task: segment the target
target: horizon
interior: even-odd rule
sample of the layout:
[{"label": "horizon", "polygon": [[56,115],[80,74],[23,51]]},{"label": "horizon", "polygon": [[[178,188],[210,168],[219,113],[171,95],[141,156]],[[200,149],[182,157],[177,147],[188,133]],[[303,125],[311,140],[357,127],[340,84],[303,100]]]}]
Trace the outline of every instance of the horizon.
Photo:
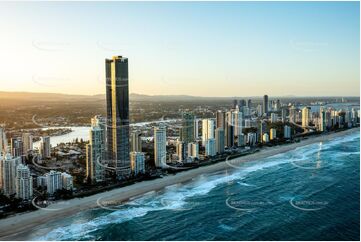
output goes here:
[{"label": "horizon", "polygon": [[[150,96],[148,97],[167,96],[182,96],[186,97],[203,98],[263,98],[264,95],[268,95],[269,99],[276,98],[329,98],[333,98],[331,97],[340,98],[360,98],[360,96],[349,96],[343,95],[345,96],[329,95],[330,96],[318,95],[309,96],[293,95],[274,96],[271,94],[267,94],[256,96],[198,96],[183,94],[146,94],[130,92],[129,95]],[[85,96],[90,97],[106,95],[105,93],[93,94],[71,94],[67,93],[45,92],[40,92],[18,91],[4,91],[0,90],[0,95],[1,93],[16,94],[44,94],[44,95],[48,94],[52,94],[70,96]]]},{"label": "horizon", "polygon": [[[129,77],[130,93],[145,95],[182,95],[204,97],[255,97],[267,94],[274,96],[298,96],[305,97],[330,96],[341,97],[346,96],[359,97],[360,63],[359,30],[359,2],[221,2],[217,3],[163,2],[150,3],[126,2],[91,2],[85,3],[63,2],[14,3],[1,2],[0,14],[9,21],[1,21],[0,26],[8,32],[7,36],[0,40],[0,50],[3,56],[0,64],[3,70],[0,75],[2,82],[2,91],[15,92],[24,91],[46,93],[59,93],[77,95],[104,95],[105,89],[104,60],[115,55],[123,55],[129,59]],[[113,19],[120,11],[122,18]],[[186,13],[188,17],[182,18]]]}]

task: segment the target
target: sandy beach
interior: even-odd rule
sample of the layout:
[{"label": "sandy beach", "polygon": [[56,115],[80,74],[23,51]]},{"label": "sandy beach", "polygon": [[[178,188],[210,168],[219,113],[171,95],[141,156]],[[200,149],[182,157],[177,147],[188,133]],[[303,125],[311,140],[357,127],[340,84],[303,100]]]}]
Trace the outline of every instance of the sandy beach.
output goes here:
[{"label": "sandy beach", "polygon": [[[28,235],[31,231],[35,231],[37,227],[51,221],[73,215],[84,210],[98,207],[99,200],[108,202],[115,201],[124,201],[130,198],[141,195],[145,193],[161,189],[168,186],[188,181],[202,174],[211,173],[227,169],[234,169],[224,161],[216,164],[191,170],[186,171],[173,175],[166,176],[162,178],[138,183],[125,187],[115,189],[87,197],[73,199],[48,206],[46,209],[41,209],[31,212],[21,214],[0,220],[0,240],[26,240]],[[309,144],[331,140],[335,138],[351,134],[359,131],[358,127],[345,131],[327,134],[315,137],[311,137],[298,143],[294,143],[275,147],[264,148],[259,152],[249,155],[236,158],[231,160],[232,165],[236,165],[242,162],[258,160],[264,158],[286,152]]]}]

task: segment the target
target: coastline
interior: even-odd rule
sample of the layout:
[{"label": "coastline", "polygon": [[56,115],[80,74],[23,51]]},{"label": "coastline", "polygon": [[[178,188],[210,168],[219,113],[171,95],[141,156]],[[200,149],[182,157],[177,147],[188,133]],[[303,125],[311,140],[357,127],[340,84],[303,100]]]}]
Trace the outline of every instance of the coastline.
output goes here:
[{"label": "coastline", "polygon": [[[146,181],[100,193],[87,197],[81,198],[77,198],[65,201],[59,207],[59,204],[52,204],[46,209],[59,209],[54,211],[41,209],[35,211],[17,215],[0,220],[0,240],[26,240],[28,234],[39,226],[51,221],[69,216],[85,210],[98,207],[97,202],[99,198],[110,201],[125,201],[152,191],[160,190],[168,186],[180,183],[186,182],[202,174],[211,173],[227,169],[234,169],[225,162],[220,162],[215,164],[185,171],[158,179]],[[253,161],[286,152],[300,147],[319,142],[327,141],[339,137],[345,136],[356,132],[360,132],[359,128],[354,128],[344,131],[325,134],[318,136],[309,138],[298,143],[293,143],[280,146],[266,148],[256,153],[232,159],[232,164],[237,164],[248,161]]]}]

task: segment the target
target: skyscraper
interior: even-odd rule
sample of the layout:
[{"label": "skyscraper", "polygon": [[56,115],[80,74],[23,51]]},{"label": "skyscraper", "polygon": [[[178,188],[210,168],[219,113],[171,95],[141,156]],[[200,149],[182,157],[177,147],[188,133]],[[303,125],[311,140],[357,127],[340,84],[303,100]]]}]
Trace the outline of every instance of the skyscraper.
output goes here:
[{"label": "skyscraper", "polygon": [[189,143],[188,146],[188,157],[190,157],[194,159],[195,158],[199,158],[199,144],[196,142],[192,142],[194,143]]},{"label": "skyscraper", "polygon": [[180,140],[186,143],[193,142],[195,138],[194,129],[194,122],[195,118],[193,114],[185,112],[183,113],[182,114],[182,125],[180,135]]},{"label": "skyscraper", "polygon": [[214,138],[214,120],[212,119],[203,119],[202,122],[202,142],[203,146],[205,146],[205,142],[209,139]]},{"label": "skyscraper", "polygon": [[4,128],[0,126],[0,155],[1,153],[5,154],[7,151],[7,141],[6,137],[5,130]]},{"label": "skyscraper", "polygon": [[160,127],[155,127],[154,130],[154,154],[155,166],[159,168],[163,167],[166,163],[166,130],[165,126],[161,125]]},{"label": "skyscraper", "polygon": [[107,112],[107,144],[108,158],[114,162],[117,178],[120,179],[124,178],[130,175],[129,142],[129,98],[128,75],[128,59],[121,56],[113,56],[113,59],[105,59],[106,75],[106,90]]},{"label": "skyscraper", "polygon": [[8,153],[1,159],[0,160],[0,169],[1,177],[0,175],[1,180],[0,187],[3,191],[4,196],[10,196],[16,194],[16,167],[21,164],[21,157],[13,157]]},{"label": "skyscraper", "polygon": [[324,132],[326,129],[326,113],[324,108],[322,107],[320,108],[319,119],[319,131]]},{"label": "skyscraper", "polygon": [[131,152],[141,152],[142,150],[142,138],[141,140],[142,135],[140,131],[135,131],[131,133]]},{"label": "skyscraper", "polygon": [[216,128],[220,128],[225,129],[225,113],[223,111],[219,110],[218,110],[216,114]]},{"label": "skyscraper", "polygon": [[311,111],[310,107],[304,107],[302,110],[302,127],[308,127],[309,125],[310,113],[310,109]]},{"label": "skyscraper", "polygon": [[43,158],[47,158],[51,157],[51,153],[50,138],[49,136],[43,136],[45,137],[41,137],[40,144],[40,154],[42,157]]},{"label": "skyscraper", "polygon": [[105,175],[105,169],[102,163],[104,162],[105,158],[105,142],[104,135],[105,131],[99,123],[94,121],[99,118],[95,117],[93,121],[92,120],[92,125],[89,132],[89,143],[86,147],[86,174],[87,178],[94,182],[100,182],[104,181]]},{"label": "skyscraper", "polygon": [[23,133],[22,136],[23,147],[23,151],[25,154],[29,151],[33,149],[33,136],[29,133]]},{"label": "skyscraper", "polygon": [[10,146],[11,148],[11,155],[15,157],[22,156],[23,154],[23,144],[22,140],[18,137],[19,138],[11,138]]},{"label": "skyscraper", "polygon": [[188,148],[186,143],[182,141],[177,141],[176,146],[176,153],[178,157],[178,161],[184,161],[187,157],[187,148]]},{"label": "skyscraper", "polygon": [[57,171],[51,170],[49,173],[45,174],[46,179],[47,183],[47,193],[51,195],[55,193],[57,190],[61,190],[63,188],[62,183],[62,173]]},{"label": "skyscraper", "polygon": [[130,155],[131,166],[131,170],[134,175],[143,174],[145,173],[145,157],[143,152],[131,152]]},{"label": "skyscraper", "polygon": [[271,123],[274,123],[278,121],[278,115],[275,113],[271,113]]},{"label": "skyscraper", "polygon": [[264,95],[263,100],[263,115],[264,113],[267,117],[268,113],[268,105],[269,107],[268,99],[268,95]]},{"label": "skyscraper", "polygon": [[290,139],[291,137],[291,127],[287,125],[285,125],[284,128],[284,138],[286,139]]},{"label": "skyscraper", "polygon": [[225,142],[225,138],[224,129],[222,128],[217,128],[215,131],[215,137],[216,147],[216,151],[218,154],[222,154],[224,152]]},{"label": "skyscraper", "polygon": [[16,168],[16,179],[15,183],[16,189],[16,197],[25,200],[31,200],[33,195],[33,185],[32,176],[30,175],[30,171],[28,167],[22,164],[19,164]]},{"label": "skyscraper", "polygon": [[213,138],[211,138],[206,140],[205,149],[205,155],[208,156],[212,156],[216,155],[216,146],[215,139]]},{"label": "skyscraper", "polygon": [[275,128],[271,128],[270,131],[270,140],[272,140],[276,138],[277,137],[276,134],[276,129]]}]

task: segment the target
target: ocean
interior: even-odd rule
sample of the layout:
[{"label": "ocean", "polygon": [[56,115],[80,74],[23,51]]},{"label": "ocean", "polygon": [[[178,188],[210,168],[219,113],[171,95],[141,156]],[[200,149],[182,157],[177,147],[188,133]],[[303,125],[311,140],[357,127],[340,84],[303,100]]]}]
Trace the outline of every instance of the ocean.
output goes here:
[{"label": "ocean", "polygon": [[147,193],[120,206],[104,199],[98,201],[99,208],[77,213],[64,219],[45,224],[30,234],[28,238],[32,240],[359,240],[360,208],[360,133],[356,130],[353,134],[337,138],[331,141],[313,144],[267,158],[241,164],[238,168],[230,168],[224,171],[200,176],[187,183],[170,186],[161,191]]}]

